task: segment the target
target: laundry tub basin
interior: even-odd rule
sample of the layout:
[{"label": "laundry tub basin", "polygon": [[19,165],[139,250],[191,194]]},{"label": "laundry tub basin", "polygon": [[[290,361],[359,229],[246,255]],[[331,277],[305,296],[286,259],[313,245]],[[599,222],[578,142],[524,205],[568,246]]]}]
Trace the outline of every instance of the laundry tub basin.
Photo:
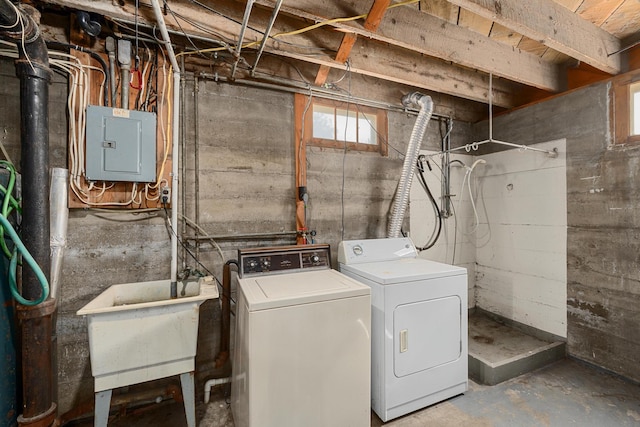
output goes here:
[{"label": "laundry tub basin", "polygon": [[206,299],[218,298],[217,283],[197,280],[178,283],[178,298],[170,299],[170,280],[160,280],[116,285],[111,286],[76,313],[87,317],[91,367],[96,392],[194,371],[200,306]]}]

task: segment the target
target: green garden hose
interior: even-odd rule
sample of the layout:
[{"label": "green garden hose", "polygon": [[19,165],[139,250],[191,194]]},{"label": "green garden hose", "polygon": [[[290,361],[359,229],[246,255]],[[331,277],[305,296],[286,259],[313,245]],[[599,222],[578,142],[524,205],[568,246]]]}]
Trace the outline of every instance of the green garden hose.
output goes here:
[{"label": "green garden hose", "polygon": [[[0,189],[4,194],[4,198],[0,214],[0,246],[5,255],[10,259],[9,272],[9,283],[11,292],[13,296],[20,304],[28,306],[33,306],[41,303],[47,299],[49,295],[49,285],[46,277],[37,263],[22,242],[11,224],[7,219],[14,208],[21,213],[20,203],[12,196],[15,183],[16,173],[15,168],[10,162],[4,161],[0,161],[0,166],[9,171],[9,181],[6,189],[0,185]],[[20,255],[21,255],[36,275],[42,289],[42,295],[36,300],[26,300],[18,291],[16,278],[17,272],[17,268]],[[5,232],[13,242],[14,250],[10,251],[5,240]]]}]

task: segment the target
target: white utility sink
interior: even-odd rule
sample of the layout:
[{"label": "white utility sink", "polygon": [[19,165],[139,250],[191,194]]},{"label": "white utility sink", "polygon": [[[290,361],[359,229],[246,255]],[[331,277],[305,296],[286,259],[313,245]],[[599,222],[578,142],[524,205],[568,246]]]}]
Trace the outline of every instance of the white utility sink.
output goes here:
[{"label": "white utility sink", "polygon": [[[91,366],[95,382],[96,402],[96,426],[106,426],[112,389],[180,374],[181,378],[188,424],[195,426],[195,410],[187,407],[194,405],[193,386],[198,329],[199,307],[205,300],[218,298],[219,294],[215,281],[205,282],[201,280],[178,282],[178,298],[170,299],[170,280],[161,280],[112,285],[76,313],[87,317]],[[193,414],[193,425],[190,419]]]}]

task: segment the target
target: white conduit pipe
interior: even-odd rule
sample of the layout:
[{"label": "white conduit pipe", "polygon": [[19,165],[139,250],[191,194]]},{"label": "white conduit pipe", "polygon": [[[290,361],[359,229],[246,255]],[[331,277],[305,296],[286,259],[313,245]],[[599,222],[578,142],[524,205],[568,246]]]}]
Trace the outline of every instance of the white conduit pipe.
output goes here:
[{"label": "white conduit pipe", "polygon": [[391,215],[387,230],[387,238],[396,238],[400,237],[402,224],[408,203],[412,181],[415,171],[421,145],[427,126],[433,111],[433,102],[430,96],[415,92],[403,97],[402,102],[405,107],[410,108],[418,108],[420,111],[414,125],[404,160],[402,171],[391,210]]},{"label": "white conduit pipe", "polygon": [[213,379],[206,381],[204,388],[204,403],[209,403],[210,399],[211,392],[211,388],[216,386],[218,385],[225,384],[231,382],[231,377],[227,377],[225,378],[221,378]]},{"label": "white conduit pipe", "polygon": [[152,0],[154,14],[164,41],[173,70],[173,109],[172,132],[172,169],[171,173],[172,177],[171,206],[171,226],[172,230],[171,237],[171,293],[172,297],[177,297],[177,280],[178,248],[177,226],[178,220],[178,190],[179,186],[178,179],[178,141],[179,137],[180,105],[180,70],[171,42],[163,16],[161,8],[158,0]]}]

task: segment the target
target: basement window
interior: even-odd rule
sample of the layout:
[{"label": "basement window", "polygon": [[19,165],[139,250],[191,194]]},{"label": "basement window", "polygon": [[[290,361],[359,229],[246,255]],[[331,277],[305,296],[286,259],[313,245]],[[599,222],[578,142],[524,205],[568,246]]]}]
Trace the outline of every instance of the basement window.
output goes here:
[{"label": "basement window", "polygon": [[613,117],[615,140],[615,144],[640,144],[640,72],[633,72],[620,77],[613,82],[613,88],[614,112]]},{"label": "basement window", "polygon": [[355,151],[376,152],[384,156],[387,156],[387,116],[386,111],[356,104],[329,100],[313,98],[304,115],[304,127],[305,143],[309,145],[341,149],[346,149]]}]

